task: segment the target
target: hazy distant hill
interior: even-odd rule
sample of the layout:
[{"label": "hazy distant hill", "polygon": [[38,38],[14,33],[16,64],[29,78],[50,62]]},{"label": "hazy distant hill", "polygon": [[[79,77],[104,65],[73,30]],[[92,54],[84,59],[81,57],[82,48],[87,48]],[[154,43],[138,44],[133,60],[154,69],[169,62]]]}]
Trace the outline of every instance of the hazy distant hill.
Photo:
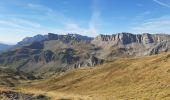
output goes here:
[{"label": "hazy distant hill", "polygon": [[8,49],[14,46],[12,45],[11,45],[0,43],[0,52]]},{"label": "hazy distant hill", "polygon": [[25,38],[21,41],[17,43],[17,45],[21,45],[19,46],[29,44],[33,42],[36,42],[37,40],[37,42],[47,39],[47,35],[42,35],[38,34],[38,35],[31,37],[27,37]]}]

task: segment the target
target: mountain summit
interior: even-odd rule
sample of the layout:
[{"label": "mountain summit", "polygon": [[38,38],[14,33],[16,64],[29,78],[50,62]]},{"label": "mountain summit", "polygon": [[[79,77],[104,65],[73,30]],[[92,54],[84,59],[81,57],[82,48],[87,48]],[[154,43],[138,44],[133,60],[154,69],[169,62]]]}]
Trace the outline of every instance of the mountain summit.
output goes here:
[{"label": "mountain summit", "polygon": [[[145,33],[141,34],[123,33],[117,33],[119,34],[107,35],[100,35],[95,38],[92,42],[92,44],[96,45],[106,50],[108,50],[113,53],[112,51],[114,51],[118,53],[122,52],[121,55],[126,54],[124,55],[137,56],[150,55],[155,54],[159,54],[157,53],[168,51],[170,47],[170,35],[164,34],[153,34]],[[115,52],[114,54],[116,54]]]}]

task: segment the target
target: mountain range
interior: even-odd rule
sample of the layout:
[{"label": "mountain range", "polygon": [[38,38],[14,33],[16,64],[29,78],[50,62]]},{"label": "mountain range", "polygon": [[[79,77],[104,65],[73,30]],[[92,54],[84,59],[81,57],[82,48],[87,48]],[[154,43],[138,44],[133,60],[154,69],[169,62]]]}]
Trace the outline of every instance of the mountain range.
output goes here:
[{"label": "mountain range", "polygon": [[14,69],[20,70],[27,73],[32,73],[47,76],[52,75],[55,73],[59,73],[75,69],[82,67],[90,67],[102,64],[108,62],[117,57],[139,57],[158,54],[162,52],[168,52],[170,49],[170,35],[166,34],[153,34],[145,33],[141,34],[123,33],[119,33],[111,35],[100,35],[94,38],[80,35],[78,34],[71,34],[61,35],[50,33],[47,35],[37,35],[33,37],[29,37],[25,38],[17,44],[15,48],[12,49],[7,52],[0,53],[0,65],[8,67]]},{"label": "mountain range", "polygon": [[27,37],[25,38],[14,46],[0,53],[0,99],[5,100],[10,100],[15,98],[17,100],[23,99],[34,100],[100,100],[139,99],[144,100],[149,99],[168,100],[170,99],[169,92],[170,68],[169,70],[170,58],[170,35],[166,34],[151,34],[147,33],[139,34],[126,33],[124,32],[111,35],[99,35],[95,37],[89,37],[76,34],[70,34],[62,35],[51,33],[44,35],[37,35],[33,37]]}]

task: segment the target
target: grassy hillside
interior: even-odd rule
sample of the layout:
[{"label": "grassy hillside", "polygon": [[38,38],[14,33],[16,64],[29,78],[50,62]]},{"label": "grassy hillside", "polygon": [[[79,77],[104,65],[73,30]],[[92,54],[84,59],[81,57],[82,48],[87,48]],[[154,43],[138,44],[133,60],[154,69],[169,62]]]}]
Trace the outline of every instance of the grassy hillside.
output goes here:
[{"label": "grassy hillside", "polygon": [[62,75],[58,76],[54,76],[50,78],[44,80],[32,82],[30,85],[26,83],[18,87],[22,91],[26,91],[32,93],[38,93],[45,94],[51,97],[51,99],[58,100],[56,99],[63,100],[118,100],[127,100],[132,99],[150,100],[154,99],[159,100],[166,100],[170,99],[170,55],[165,53],[159,55],[151,56],[140,58],[118,58],[106,64],[92,68],[88,68],[80,69],[66,73]]}]

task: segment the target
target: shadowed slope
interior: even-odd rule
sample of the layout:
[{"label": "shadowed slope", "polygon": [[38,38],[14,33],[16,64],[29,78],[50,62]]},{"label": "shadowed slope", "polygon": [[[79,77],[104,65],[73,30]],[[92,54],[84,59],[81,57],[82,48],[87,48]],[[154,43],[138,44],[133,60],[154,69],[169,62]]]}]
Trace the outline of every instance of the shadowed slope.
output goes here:
[{"label": "shadowed slope", "polygon": [[36,77],[32,76],[32,75],[17,71],[5,68],[0,68],[0,86],[14,87],[14,86],[18,85],[23,81],[29,80],[33,80],[38,79]]}]

